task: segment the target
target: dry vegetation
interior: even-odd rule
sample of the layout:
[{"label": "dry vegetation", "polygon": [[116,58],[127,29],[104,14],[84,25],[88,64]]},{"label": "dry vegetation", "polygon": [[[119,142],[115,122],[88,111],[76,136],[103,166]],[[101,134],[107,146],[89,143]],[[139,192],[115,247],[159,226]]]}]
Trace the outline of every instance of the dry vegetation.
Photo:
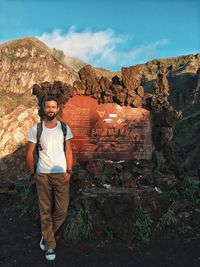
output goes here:
[{"label": "dry vegetation", "polygon": [[37,99],[35,96],[31,95],[21,94],[17,94],[9,92],[0,91],[0,99],[1,103],[0,112],[0,118],[10,113],[20,105],[23,105],[29,108],[32,107],[36,107],[37,105]]}]

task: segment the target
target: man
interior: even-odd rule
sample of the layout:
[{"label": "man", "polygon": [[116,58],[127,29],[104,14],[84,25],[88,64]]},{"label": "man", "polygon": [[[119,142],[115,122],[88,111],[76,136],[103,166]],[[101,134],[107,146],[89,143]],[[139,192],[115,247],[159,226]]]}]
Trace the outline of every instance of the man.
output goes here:
[{"label": "man", "polygon": [[60,108],[60,106],[57,99],[49,95],[43,102],[44,119],[42,122],[42,131],[39,144],[39,156],[37,164],[36,173],[35,172],[34,152],[37,142],[37,124],[34,125],[29,132],[28,145],[26,157],[27,163],[33,177],[35,178],[39,202],[42,237],[40,243],[40,248],[45,251],[45,258],[48,260],[54,260],[56,257],[55,249],[56,245],[55,235],[57,231],[66,218],[69,200],[69,182],[72,174],[73,158],[70,140],[73,136],[70,129],[66,124],[66,130],[65,143],[64,140],[64,136],[61,124],[57,119]]}]

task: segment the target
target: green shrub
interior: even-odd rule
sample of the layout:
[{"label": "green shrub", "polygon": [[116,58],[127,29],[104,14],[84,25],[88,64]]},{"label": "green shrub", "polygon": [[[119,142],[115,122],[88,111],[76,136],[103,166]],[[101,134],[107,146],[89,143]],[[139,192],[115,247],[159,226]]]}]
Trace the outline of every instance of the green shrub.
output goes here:
[{"label": "green shrub", "polygon": [[108,173],[102,172],[100,175],[100,181],[101,185],[106,184],[110,184],[116,186],[120,186],[122,182],[122,175],[121,177],[120,173],[118,173],[115,171],[112,172],[114,173]]},{"label": "green shrub", "polygon": [[200,181],[195,179],[191,177],[185,177],[180,187],[171,189],[167,193],[168,196],[172,198],[183,198],[191,200],[194,204],[200,204],[200,194],[199,196],[200,188]]},{"label": "green shrub", "polygon": [[178,225],[177,224],[177,220],[173,209],[169,208],[166,213],[163,214],[159,220],[156,226],[157,229],[162,230],[170,227]]},{"label": "green shrub", "polygon": [[92,228],[92,224],[90,221],[89,215],[89,211],[86,209],[81,209],[77,211],[76,211],[73,210],[69,211],[67,218],[63,226],[62,227],[62,233],[63,237],[67,240],[75,241],[89,238]]},{"label": "green shrub", "polygon": [[139,209],[136,215],[136,221],[134,224],[134,236],[137,240],[146,242],[150,240],[151,234],[151,229],[153,221],[152,220],[150,214],[145,211],[146,210]]},{"label": "green shrub", "polygon": [[195,180],[190,177],[186,177],[183,182],[182,185],[182,186],[179,191],[181,196],[192,201],[196,204],[200,204],[200,199],[199,195],[200,187],[200,182],[199,180]]},{"label": "green shrub", "polygon": [[108,182],[108,178],[105,172],[102,172],[100,175],[100,181],[102,185]]},{"label": "green shrub", "polygon": [[18,204],[15,205],[20,212],[21,217],[22,216],[26,214],[39,214],[38,198],[37,195],[36,190],[35,190],[31,187],[24,187],[26,186],[19,187],[17,186],[9,192],[10,197],[11,195],[11,200]]},{"label": "green shrub", "polygon": [[176,198],[180,196],[180,194],[176,188],[173,188],[167,192],[168,197],[172,198]]},{"label": "green shrub", "polygon": [[155,168],[154,172],[157,174],[164,174],[168,172],[169,168],[167,165],[163,164]]}]

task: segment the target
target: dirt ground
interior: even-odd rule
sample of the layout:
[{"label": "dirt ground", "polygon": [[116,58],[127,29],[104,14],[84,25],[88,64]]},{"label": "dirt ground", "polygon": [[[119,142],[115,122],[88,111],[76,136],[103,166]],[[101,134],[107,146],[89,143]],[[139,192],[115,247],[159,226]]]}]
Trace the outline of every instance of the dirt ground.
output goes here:
[{"label": "dirt ground", "polygon": [[44,257],[44,253],[39,248],[40,231],[38,220],[29,215],[21,217],[13,204],[9,204],[8,197],[6,194],[0,194],[0,266],[5,267],[41,267],[45,266],[64,267],[101,267],[111,266],[118,267],[122,266],[127,267],[187,267],[200,266],[200,238],[183,237],[171,235],[161,237],[162,239],[152,241],[150,244],[142,244],[138,245],[122,243],[118,241],[113,242],[87,241],[74,244],[67,243],[62,240],[58,241],[57,248],[57,257],[55,261],[51,262],[47,262]]}]

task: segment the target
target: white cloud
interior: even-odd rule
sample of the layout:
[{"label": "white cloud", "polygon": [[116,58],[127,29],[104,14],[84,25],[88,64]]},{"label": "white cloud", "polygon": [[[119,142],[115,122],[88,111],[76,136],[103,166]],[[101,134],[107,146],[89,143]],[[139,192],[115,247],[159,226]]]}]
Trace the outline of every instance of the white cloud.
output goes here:
[{"label": "white cloud", "polygon": [[[59,29],[54,30],[52,33],[44,33],[40,36],[37,37],[48,45],[48,46],[62,50],[63,50],[66,56],[76,57],[81,59],[86,62],[98,67],[102,67],[110,69],[118,69],[123,66],[138,64],[140,60],[143,62],[148,60],[153,57],[156,53],[158,48],[167,44],[167,39],[162,39],[157,41],[146,45],[130,46],[130,41],[127,35],[117,35],[113,30],[109,28],[103,31],[98,31],[94,32],[88,29],[84,31],[80,32],[76,31],[75,27],[73,26],[67,31],[69,32],[64,33]],[[130,49],[125,51],[121,50],[124,44],[129,44]]]}]

